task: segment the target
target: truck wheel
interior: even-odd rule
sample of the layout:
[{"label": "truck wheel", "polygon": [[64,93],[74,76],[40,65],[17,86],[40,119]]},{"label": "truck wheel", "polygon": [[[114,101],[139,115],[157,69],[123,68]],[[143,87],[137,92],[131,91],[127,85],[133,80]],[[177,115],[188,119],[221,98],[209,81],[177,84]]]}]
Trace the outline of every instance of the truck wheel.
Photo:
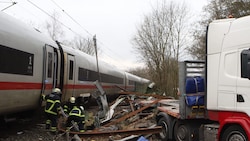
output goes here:
[{"label": "truck wheel", "polygon": [[175,126],[174,134],[175,136],[175,140],[178,141],[186,141],[188,140],[189,130],[187,126],[187,124],[186,126],[183,122],[179,121],[178,121]]},{"label": "truck wheel", "polygon": [[225,130],[225,131],[222,135],[221,141],[237,141],[235,140],[240,141],[248,141],[246,134],[243,129],[239,126],[238,125],[235,125],[231,126]]},{"label": "truck wheel", "polygon": [[159,133],[159,138],[160,136],[161,140],[168,141],[169,139],[169,131],[170,125],[169,127],[170,123],[171,122],[167,122],[169,121],[164,117],[160,118],[160,119],[157,124],[160,126],[162,126],[162,131],[163,132]]}]

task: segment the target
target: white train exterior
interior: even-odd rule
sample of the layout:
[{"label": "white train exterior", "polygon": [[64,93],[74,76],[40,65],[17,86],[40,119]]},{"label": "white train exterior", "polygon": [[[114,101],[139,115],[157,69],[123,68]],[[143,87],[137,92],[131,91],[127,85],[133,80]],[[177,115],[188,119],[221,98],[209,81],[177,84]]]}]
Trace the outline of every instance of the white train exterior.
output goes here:
[{"label": "white train exterior", "polygon": [[[41,94],[47,94],[51,93],[52,88],[57,87],[61,88],[63,93],[62,97],[62,101],[66,101],[71,96],[79,96],[83,94],[92,92],[96,90],[96,88],[93,82],[99,79],[95,57],[90,56],[78,50],[68,47],[67,47],[55,42],[41,33],[30,27],[3,13],[0,13],[0,115],[10,114],[27,110],[33,109],[38,106]],[[119,87],[132,91],[136,91],[137,88],[149,83],[149,80],[119,70],[103,62],[99,62],[99,70],[101,78],[101,83],[107,94],[112,94],[116,93],[120,90]]]}]

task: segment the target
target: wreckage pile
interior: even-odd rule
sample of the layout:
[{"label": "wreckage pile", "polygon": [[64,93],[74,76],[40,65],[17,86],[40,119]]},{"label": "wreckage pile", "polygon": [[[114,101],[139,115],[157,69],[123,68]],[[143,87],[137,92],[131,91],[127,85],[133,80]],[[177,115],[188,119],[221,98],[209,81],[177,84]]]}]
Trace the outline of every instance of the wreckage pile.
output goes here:
[{"label": "wreckage pile", "polygon": [[[22,122],[19,126],[23,128],[18,128],[14,123],[13,128],[13,135],[8,132],[7,134],[2,136],[3,138],[0,137],[0,140],[11,141],[15,140],[22,141],[30,140],[51,141],[51,140],[58,141],[70,141],[74,138],[75,140],[88,141],[110,141],[141,140],[139,141],[151,140],[155,141],[159,140],[157,134],[161,131],[161,127],[157,126],[155,118],[156,114],[156,108],[158,101],[162,99],[166,99],[166,97],[162,97],[157,95],[141,94],[136,93],[132,92],[121,92],[119,97],[113,102],[107,105],[106,110],[104,106],[102,108],[94,106],[86,109],[86,116],[85,127],[86,131],[83,133],[77,132],[77,130],[68,132],[65,129],[65,124],[66,118],[62,117],[59,119],[60,123],[58,127],[59,131],[57,135],[53,135],[49,133],[49,131],[45,130],[45,126],[44,117],[38,118],[40,122],[31,123],[34,119],[29,119],[26,123],[26,120]],[[106,115],[102,114],[104,108],[106,111]]]},{"label": "wreckage pile", "polygon": [[83,133],[77,132],[77,128],[76,131],[71,131],[69,132],[65,130],[65,120],[61,119],[59,130],[67,136],[60,136],[62,137],[66,137],[66,140],[71,140],[73,137],[77,140],[92,140],[90,141],[96,140],[100,141],[101,140],[105,141],[132,140],[130,139],[137,140],[141,139],[148,140],[158,140],[156,134],[161,132],[161,127],[157,126],[155,121],[156,107],[157,102],[162,98],[156,97],[155,95],[151,95],[141,94],[128,92],[124,92],[112,103],[111,103],[105,115],[99,114],[102,113],[104,108],[98,108],[102,111],[86,111],[85,128],[89,129]]}]

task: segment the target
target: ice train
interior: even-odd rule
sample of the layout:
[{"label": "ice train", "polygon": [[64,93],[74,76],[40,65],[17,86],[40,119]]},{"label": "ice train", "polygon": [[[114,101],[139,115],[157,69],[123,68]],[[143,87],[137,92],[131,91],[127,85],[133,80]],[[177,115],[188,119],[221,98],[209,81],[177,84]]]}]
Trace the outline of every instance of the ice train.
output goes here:
[{"label": "ice train", "polygon": [[148,84],[149,80],[131,74],[117,69],[103,62],[99,62],[99,73],[98,72],[95,57],[86,54],[76,49],[71,48],[54,41],[33,28],[31,28],[10,16],[1,12],[0,15],[0,115],[5,115],[33,109],[39,105],[40,95],[43,94],[50,94],[53,87],[58,87],[63,91],[62,101],[66,101],[69,97],[74,96],[78,97],[92,92],[96,90],[96,87],[93,82],[99,79],[99,74],[101,77],[101,83],[104,89],[107,94],[114,94],[121,90],[121,88],[131,91],[136,91]]}]

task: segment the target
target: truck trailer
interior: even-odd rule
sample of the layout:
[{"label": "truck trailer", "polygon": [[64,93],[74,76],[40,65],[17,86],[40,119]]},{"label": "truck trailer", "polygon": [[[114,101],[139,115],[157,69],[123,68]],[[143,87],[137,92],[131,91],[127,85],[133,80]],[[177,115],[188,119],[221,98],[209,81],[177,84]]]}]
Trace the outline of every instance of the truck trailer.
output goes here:
[{"label": "truck trailer", "polygon": [[157,124],[162,126],[162,131],[159,135],[162,140],[191,141],[250,141],[250,16],[246,16],[237,19],[233,18],[212,21],[209,25],[208,24],[206,42],[206,57],[205,61],[184,61],[179,63],[179,100],[170,99],[162,100],[158,103],[158,112],[156,118]]}]

